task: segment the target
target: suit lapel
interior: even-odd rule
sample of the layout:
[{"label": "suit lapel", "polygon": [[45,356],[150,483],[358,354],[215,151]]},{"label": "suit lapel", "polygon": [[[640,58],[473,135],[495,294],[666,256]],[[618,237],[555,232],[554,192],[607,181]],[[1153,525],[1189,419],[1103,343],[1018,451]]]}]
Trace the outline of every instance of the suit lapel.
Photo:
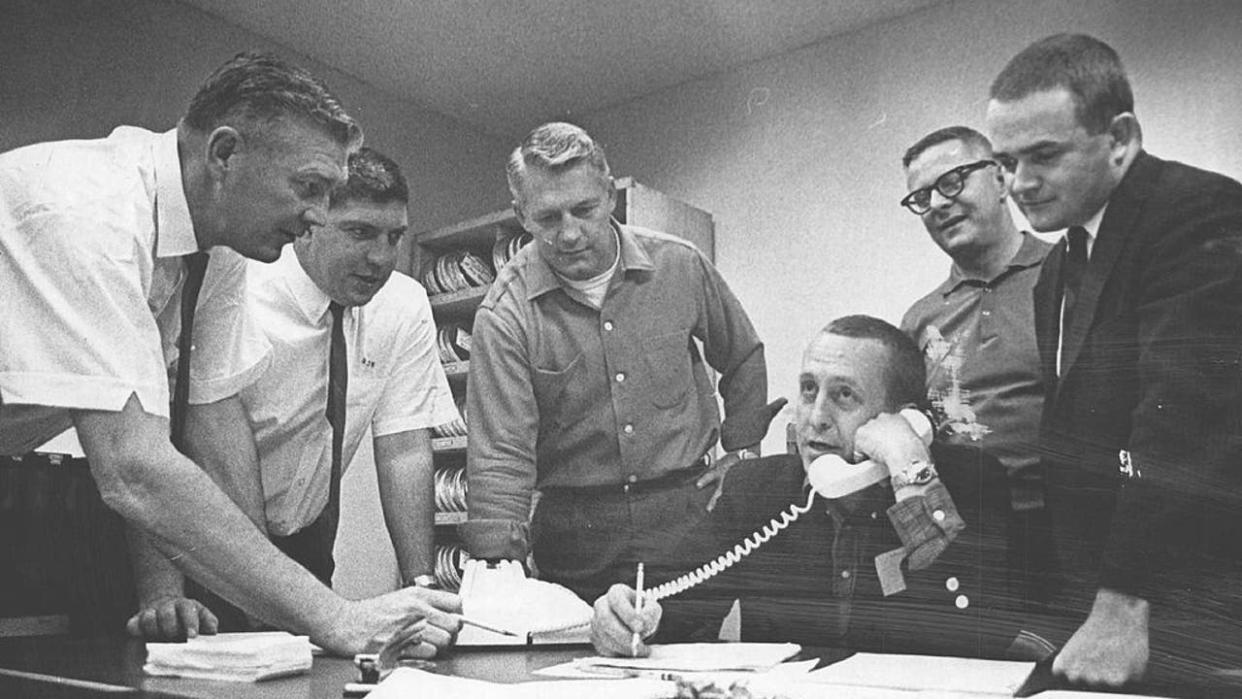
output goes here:
[{"label": "suit lapel", "polygon": [[1086,275],[1083,280],[1071,325],[1065,329],[1065,337],[1062,343],[1062,376],[1066,375],[1074,365],[1081,351],[1099,305],[1101,294],[1125,248],[1134,238],[1133,232],[1138,224],[1148,189],[1158,173],[1158,161],[1141,152],[1110,199],[1092,250]]},{"label": "suit lapel", "polygon": [[1034,317],[1037,344],[1045,386],[1056,386],[1056,350],[1059,340],[1060,278],[1061,270],[1066,250],[1065,240],[1061,240],[1047,255],[1041,269],[1039,277],[1033,291]]}]

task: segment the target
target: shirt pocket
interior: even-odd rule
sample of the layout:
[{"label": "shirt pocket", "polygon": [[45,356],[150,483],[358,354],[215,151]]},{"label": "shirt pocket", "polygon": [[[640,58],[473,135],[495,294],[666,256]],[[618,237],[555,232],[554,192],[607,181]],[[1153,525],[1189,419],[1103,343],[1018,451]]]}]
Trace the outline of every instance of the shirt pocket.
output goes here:
[{"label": "shirt pocket", "polygon": [[689,338],[685,331],[675,331],[652,339],[648,344],[650,349],[644,354],[651,380],[651,400],[656,408],[669,408],[680,404],[685,400],[692,383],[689,344]]},{"label": "shirt pocket", "polygon": [[576,378],[584,364],[582,355],[578,354],[566,365],[559,368],[546,368],[534,367],[532,374],[532,382],[541,423],[553,428],[560,425],[570,402],[569,397],[565,395],[567,386]]}]

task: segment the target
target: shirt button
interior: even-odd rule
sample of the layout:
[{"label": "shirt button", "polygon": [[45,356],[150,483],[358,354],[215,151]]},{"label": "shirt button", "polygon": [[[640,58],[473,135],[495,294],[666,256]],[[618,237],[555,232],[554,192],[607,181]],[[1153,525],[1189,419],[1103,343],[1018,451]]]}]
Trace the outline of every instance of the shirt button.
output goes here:
[{"label": "shirt button", "polygon": [[944,521],[946,516],[943,510],[937,509],[932,512],[932,517],[935,521],[939,523]]},{"label": "shirt button", "polygon": [[619,384],[625,381],[626,377],[625,373],[620,372],[616,374],[615,379]]},{"label": "shirt button", "polygon": [[990,316],[990,310],[983,310],[982,313],[983,316]]},{"label": "shirt button", "polygon": [[869,517],[873,520],[877,520],[878,518],[878,513],[876,512],[872,512]]},{"label": "shirt button", "polygon": [[959,580],[955,577],[950,577],[946,579],[945,584],[946,589],[951,592],[955,592],[959,589],[960,585]]},{"label": "shirt button", "polygon": [[633,434],[634,428],[632,424],[626,424],[623,428],[623,432],[628,435]]},{"label": "shirt button", "polygon": [[851,571],[847,570],[843,570],[841,573],[841,577],[844,579],[849,579],[851,576]]},{"label": "shirt button", "polygon": [[955,606],[959,609],[966,609],[969,605],[969,600],[967,596],[963,594],[964,595],[958,595],[955,600]]},{"label": "shirt button", "polygon": [[638,479],[637,475],[632,474],[627,479],[629,483],[635,483],[639,480]]},{"label": "shirt button", "polygon": [[612,331],[614,327],[613,323],[610,321],[605,321],[603,325],[604,329],[607,331]]}]

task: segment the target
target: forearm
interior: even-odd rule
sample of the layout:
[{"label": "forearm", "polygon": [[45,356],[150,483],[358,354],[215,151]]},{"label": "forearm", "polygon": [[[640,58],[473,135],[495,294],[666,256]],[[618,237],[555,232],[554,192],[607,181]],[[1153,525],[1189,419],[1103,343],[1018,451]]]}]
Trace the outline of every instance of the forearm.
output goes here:
[{"label": "forearm", "polygon": [[337,648],[345,644],[334,634],[346,613],[346,604],[301,567],[280,553],[198,466],[175,451],[167,438],[167,421],[145,413],[133,397],[120,413],[86,411],[75,413],[75,423],[105,503],[148,534],[152,544],[182,570],[253,615],[284,629],[311,635],[316,642]]},{"label": "forearm", "polygon": [[211,477],[262,533],[267,534],[264,493],[258,456],[253,434],[240,399],[235,396],[214,403],[189,406],[187,411],[186,438],[187,455]]},{"label": "forearm", "polygon": [[184,596],[184,578],[181,573],[152,543],[144,531],[127,522],[126,527],[126,539],[133,571],[139,607],[145,607],[161,599]]},{"label": "forearm", "polygon": [[416,577],[434,573],[433,552],[435,502],[434,497],[434,469],[429,430],[419,429],[378,437],[373,441],[380,498],[387,528],[393,543],[403,584],[410,584]]}]

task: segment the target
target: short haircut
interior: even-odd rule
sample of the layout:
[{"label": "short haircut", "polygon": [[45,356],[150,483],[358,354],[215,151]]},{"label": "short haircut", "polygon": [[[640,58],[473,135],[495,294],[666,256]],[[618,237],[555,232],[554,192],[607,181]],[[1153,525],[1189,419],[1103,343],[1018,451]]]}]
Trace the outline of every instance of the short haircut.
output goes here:
[{"label": "short haircut", "polygon": [[875,340],[888,349],[889,357],[886,366],[887,390],[889,403],[894,407],[910,404],[926,408],[926,370],[921,352],[912,339],[895,326],[875,317],[863,315],[850,315],[837,318],[828,324],[821,332],[845,337]]},{"label": "short haircut", "polygon": [[520,179],[528,167],[536,167],[554,172],[563,171],[584,163],[592,166],[605,177],[609,176],[610,170],[603,147],[581,128],[572,124],[561,122],[550,122],[535,128],[511,154],[507,164],[507,180],[512,195],[517,198]]},{"label": "short haircut", "polygon": [[245,135],[256,133],[269,123],[284,118],[302,119],[319,126],[338,143],[348,148],[362,143],[362,130],[346,112],[324,83],[304,70],[268,53],[244,52],[238,54],[210,75],[191,101],[183,120],[188,127],[206,133],[227,124]]},{"label": "short haircut", "polygon": [[992,144],[981,132],[966,126],[956,125],[938,129],[924,136],[907,149],[902,159],[903,168],[908,168],[912,162],[928,149],[939,144],[952,141],[960,141],[975,149],[982,151],[989,159],[992,155]]},{"label": "short haircut", "polygon": [[332,190],[330,206],[334,207],[347,202],[363,201],[381,204],[392,202],[408,203],[409,197],[408,185],[397,164],[388,157],[369,147],[363,147],[349,156],[348,173],[348,181]]},{"label": "short haircut", "polygon": [[1017,101],[1033,93],[1062,88],[1067,89],[1074,98],[1077,121],[1091,134],[1099,134],[1108,128],[1113,118],[1120,114],[1134,111],[1134,98],[1126,73],[1116,52],[1102,41],[1083,34],[1057,34],[1035,42],[1012,58],[993,82],[990,91],[991,99],[1003,102]]}]

